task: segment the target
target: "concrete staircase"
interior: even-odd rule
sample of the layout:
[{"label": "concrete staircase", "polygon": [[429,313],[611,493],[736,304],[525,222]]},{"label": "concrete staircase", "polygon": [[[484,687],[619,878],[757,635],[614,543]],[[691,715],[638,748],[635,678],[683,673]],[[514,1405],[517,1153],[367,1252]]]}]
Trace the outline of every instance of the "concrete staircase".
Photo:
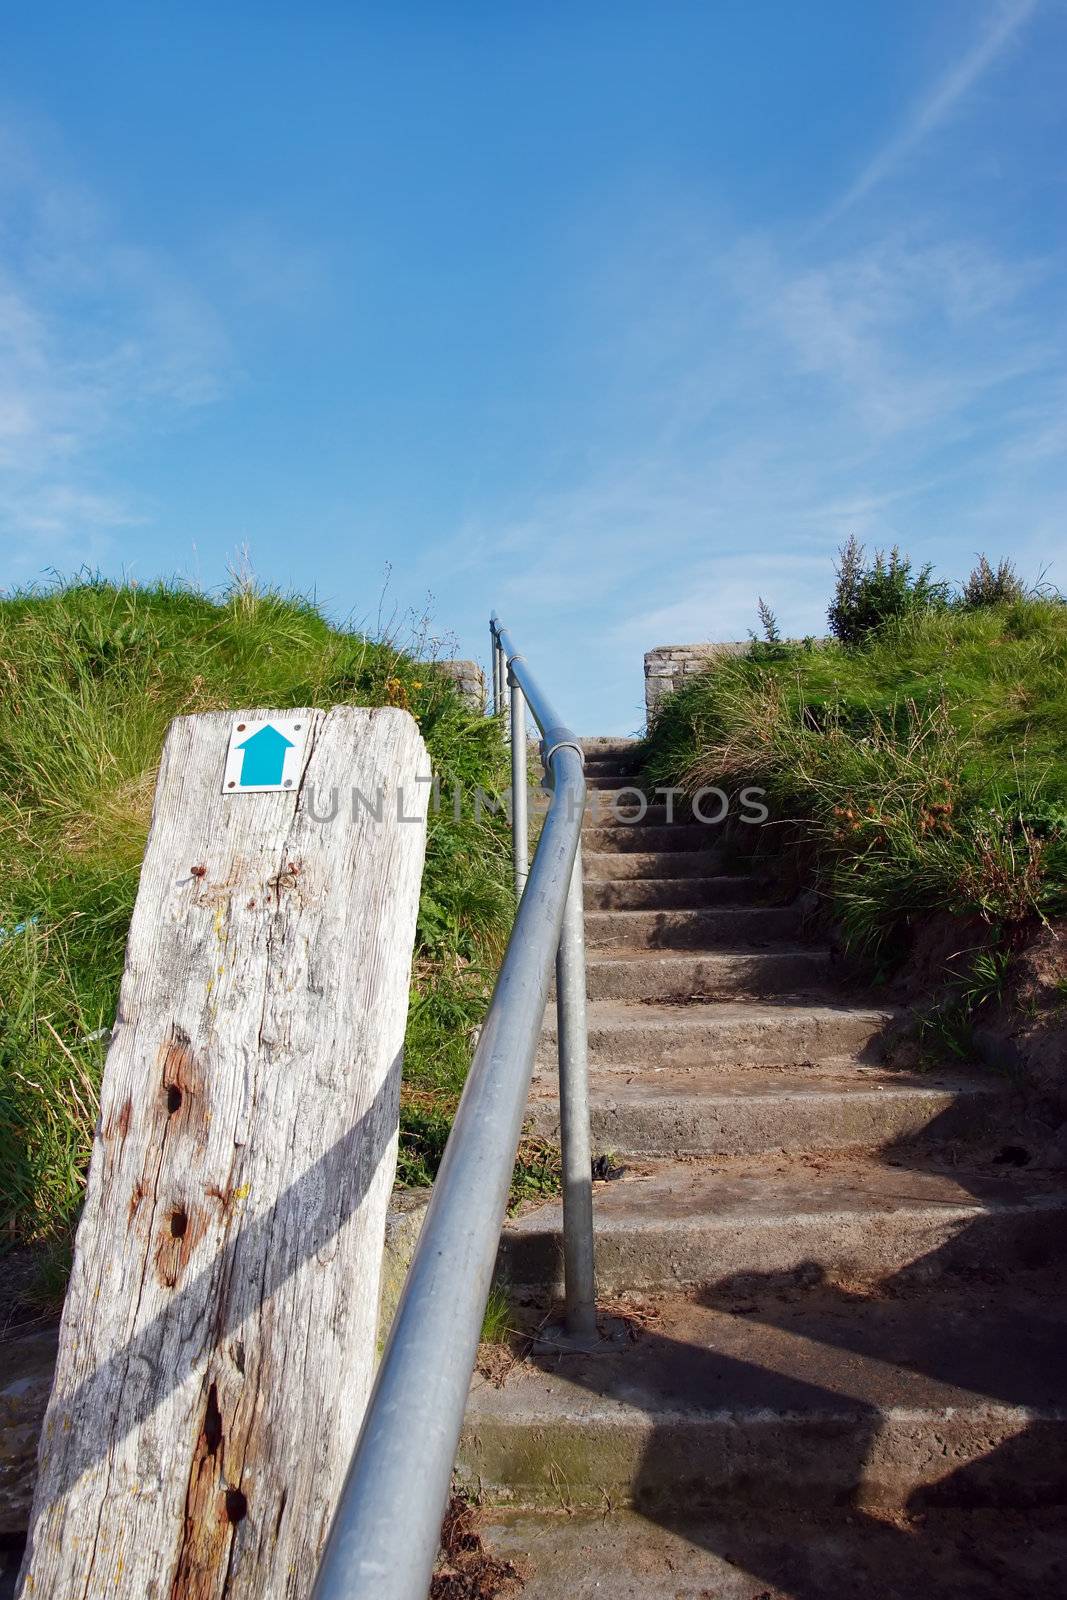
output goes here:
[{"label": "concrete staircase", "polygon": [[[584,833],[593,1137],[603,1171],[622,1175],[596,1184],[597,1267],[603,1341],[592,1353],[572,1353],[547,1329],[503,1380],[475,1375],[458,1466],[461,1480],[485,1502],[490,1547],[525,1564],[527,1600],[600,1595],[730,1596],[979,1595],[1067,1592],[1067,1362],[1067,1313],[1056,1277],[1067,1243],[1067,1207],[1060,1183],[1003,1162],[1004,1081],[987,1070],[916,1075],[882,1061],[887,1009],[840,990],[829,951],[807,941],[798,908],[774,903],[774,885],[731,864],[713,842],[718,831],[650,809],[641,823],[591,817]],[[547,1311],[561,1286],[561,1206],[549,1202],[512,1221],[501,1245],[501,1271],[518,1300]],[[548,1008],[528,1112],[534,1132],[559,1137],[553,1007]],[[589,785],[609,797],[628,782],[632,741],[585,740]]]}]

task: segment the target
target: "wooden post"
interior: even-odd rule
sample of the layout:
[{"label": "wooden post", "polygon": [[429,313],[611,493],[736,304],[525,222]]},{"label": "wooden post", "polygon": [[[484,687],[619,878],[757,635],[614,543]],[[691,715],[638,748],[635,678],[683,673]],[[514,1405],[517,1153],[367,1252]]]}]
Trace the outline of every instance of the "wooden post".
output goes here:
[{"label": "wooden post", "polygon": [[45,1420],[21,1595],[50,1600],[109,1595],[132,1600],[260,1600],[307,1595],[357,1434],[372,1375],[385,1214],[395,1171],[400,1069],[429,790],[429,760],[414,720],[399,709],[285,712],[285,723],[306,721],[306,748],[288,792],[223,792],[224,762],[235,721],[255,727],[272,712],[220,713],[176,719],[166,741],[110,1050],[54,1385]]}]

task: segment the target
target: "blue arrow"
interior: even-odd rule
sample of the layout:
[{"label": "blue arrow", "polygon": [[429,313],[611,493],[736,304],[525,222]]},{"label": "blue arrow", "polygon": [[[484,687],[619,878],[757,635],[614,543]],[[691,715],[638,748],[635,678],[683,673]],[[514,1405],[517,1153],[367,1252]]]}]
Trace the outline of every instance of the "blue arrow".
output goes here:
[{"label": "blue arrow", "polygon": [[272,725],[266,723],[236,748],[244,751],[240,783],[241,786],[281,784],[286,750],[293,747],[293,741],[289,740]]}]

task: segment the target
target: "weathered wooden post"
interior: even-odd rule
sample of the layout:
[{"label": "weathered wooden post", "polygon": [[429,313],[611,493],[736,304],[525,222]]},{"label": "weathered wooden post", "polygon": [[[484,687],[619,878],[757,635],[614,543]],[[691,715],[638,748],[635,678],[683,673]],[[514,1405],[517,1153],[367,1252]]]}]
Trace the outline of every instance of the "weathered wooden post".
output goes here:
[{"label": "weathered wooden post", "polygon": [[323,711],[221,713],[178,718],[167,737],[126,962],[52,1393],[45,1421],[21,1595],[51,1600],[109,1595],[134,1600],[271,1600],[308,1593],[372,1379],[384,1219],[395,1168],[401,1054],[425,832],[430,763],[415,723],[404,711],[345,708]]}]

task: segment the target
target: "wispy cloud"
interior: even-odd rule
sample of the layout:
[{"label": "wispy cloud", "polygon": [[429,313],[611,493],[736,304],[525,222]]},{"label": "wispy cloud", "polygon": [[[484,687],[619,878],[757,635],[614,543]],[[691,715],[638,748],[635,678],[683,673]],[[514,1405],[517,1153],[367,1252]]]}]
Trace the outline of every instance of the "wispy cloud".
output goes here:
[{"label": "wispy cloud", "polygon": [[229,300],[243,309],[290,316],[318,307],[334,291],[334,281],[326,254],[291,229],[283,228],[275,217],[259,212],[231,214],[216,234],[204,240],[200,254],[207,270],[218,279]]},{"label": "wispy cloud", "polygon": [[553,472],[555,487],[518,486],[511,503],[478,508],[453,541],[437,544],[418,574],[435,591],[457,586],[453,606],[471,605],[470,627],[481,627],[475,610],[490,600],[523,618],[527,648],[554,663],[555,683],[579,725],[594,732],[607,704],[619,731],[640,723],[640,654],[655,644],[745,637],[762,592],[788,634],[823,630],[835,551],[850,533],[876,547],[897,542],[953,580],[965,577],[977,550],[1014,555],[1029,576],[1048,563],[1067,505],[1067,471],[1052,447],[1064,418],[1063,364],[1067,346],[1055,254],[1019,256],[930,222],[902,226],[861,248],[833,249],[827,238],[798,255],[795,240],[677,233],[678,262],[665,260],[667,228],[656,230],[656,250],[624,267],[621,243],[609,265],[617,291],[609,303],[595,280],[575,317],[590,346],[598,393],[620,400],[589,412],[579,448]]},{"label": "wispy cloud", "polygon": [[997,60],[1036,10],[1038,0],[1001,0],[977,38],[963,55],[913,108],[901,127],[874,156],[857,179],[832,209],[830,217],[837,217],[861,200],[929,136],[949,119],[959,104]]},{"label": "wispy cloud", "polygon": [[902,236],[885,238],[863,249],[830,256],[808,267],[786,269],[773,254],[745,249],[738,253],[737,287],[748,323],[785,341],[785,358],[805,375],[834,387],[875,440],[934,424],[959,432],[972,408],[996,388],[1054,366],[1057,358],[1046,327],[1039,329],[1026,313],[1027,296],[1051,276],[1049,265],[1041,260],[1003,259],[973,242],[957,240],[917,241]]},{"label": "wispy cloud", "polygon": [[226,337],[214,311],[175,265],[124,236],[92,194],[59,173],[55,160],[42,160],[24,131],[0,127],[0,213],[4,217],[0,258],[0,531],[6,579],[19,581],[48,566],[98,560],[107,552],[110,532],[142,520],[139,506],[124,486],[110,481],[101,464],[108,451],[140,430],[157,427],[219,398],[230,360]]}]

